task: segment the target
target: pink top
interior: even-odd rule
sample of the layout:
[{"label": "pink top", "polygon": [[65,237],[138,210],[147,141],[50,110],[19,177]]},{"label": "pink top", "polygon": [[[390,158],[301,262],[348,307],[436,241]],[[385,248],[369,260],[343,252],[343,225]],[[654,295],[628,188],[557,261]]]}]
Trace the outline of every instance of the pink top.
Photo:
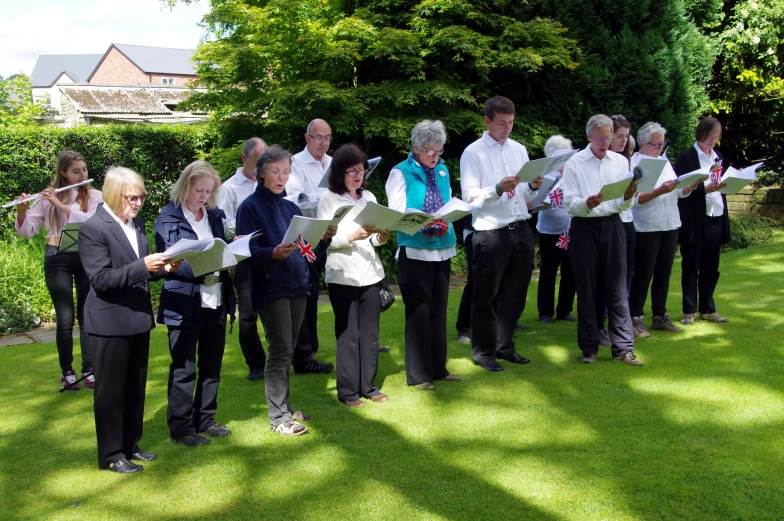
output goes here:
[{"label": "pink top", "polygon": [[88,207],[86,212],[81,211],[81,205],[75,201],[78,189],[74,188],[68,192],[72,202],[68,205],[71,209],[70,218],[62,212],[57,212],[60,223],[51,222],[51,204],[46,200],[40,200],[31,207],[26,214],[24,221],[20,226],[15,218],[15,227],[19,234],[26,238],[30,238],[37,234],[42,224],[47,233],[47,238],[59,237],[67,223],[84,222],[95,213],[99,203],[103,202],[101,191],[93,189],[89,191]]}]

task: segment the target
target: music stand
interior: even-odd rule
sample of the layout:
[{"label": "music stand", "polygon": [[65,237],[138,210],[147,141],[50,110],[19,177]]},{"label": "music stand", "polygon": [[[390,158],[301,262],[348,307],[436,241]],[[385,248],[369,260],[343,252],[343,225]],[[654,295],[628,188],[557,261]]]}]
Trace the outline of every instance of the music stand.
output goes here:
[{"label": "music stand", "polygon": [[89,371],[85,373],[82,376],[74,382],[60,389],[58,392],[62,392],[68,390],[73,387],[77,385],[88,377],[93,375],[93,371]]},{"label": "music stand", "polygon": [[57,254],[64,253],[74,253],[78,252],[78,232],[83,223],[67,223],[60,237],[60,243]]}]

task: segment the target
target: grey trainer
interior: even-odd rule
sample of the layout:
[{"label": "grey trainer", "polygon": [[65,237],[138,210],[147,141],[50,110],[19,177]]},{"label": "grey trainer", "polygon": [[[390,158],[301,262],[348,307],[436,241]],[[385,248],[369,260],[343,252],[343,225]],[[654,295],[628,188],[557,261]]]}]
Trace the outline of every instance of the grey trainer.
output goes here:
[{"label": "grey trainer", "polygon": [[680,323],[684,325],[692,325],[695,323],[696,319],[696,313],[686,313]]}]

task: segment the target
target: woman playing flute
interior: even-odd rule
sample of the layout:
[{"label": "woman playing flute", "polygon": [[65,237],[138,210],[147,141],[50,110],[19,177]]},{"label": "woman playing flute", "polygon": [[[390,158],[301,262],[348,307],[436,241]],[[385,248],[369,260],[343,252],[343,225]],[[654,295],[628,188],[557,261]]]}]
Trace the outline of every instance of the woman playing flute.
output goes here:
[{"label": "woman playing flute", "polygon": [[[101,193],[88,184],[55,193],[57,189],[66,188],[84,181],[89,177],[84,156],[66,149],[59,154],[54,178],[49,187],[42,191],[40,199],[31,209],[31,202],[18,204],[15,228],[22,237],[29,238],[35,236],[43,225],[47,235],[44,263],[45,281],[54,306],[56,318],[56,341],[62,374],[61,387],[70,390],[78,390],[77,378],[72,366],[74,314],[73,287],[76,286],[77,302],[76,313],[80,326],[80,338],[83,376],[92,373],[91,360],[86,340],[86,335],[82,328],[84,303],[89,290],[89,283],[77,252],[58,253],[61,235],[66,224],[85,221],[94,214],[99,204],[103,201]],[[94,388],[94,379],[92,375],[85,377],[84,383],[87,388]],[[17,200],[28,198],[28,194],[23,194]]]}]

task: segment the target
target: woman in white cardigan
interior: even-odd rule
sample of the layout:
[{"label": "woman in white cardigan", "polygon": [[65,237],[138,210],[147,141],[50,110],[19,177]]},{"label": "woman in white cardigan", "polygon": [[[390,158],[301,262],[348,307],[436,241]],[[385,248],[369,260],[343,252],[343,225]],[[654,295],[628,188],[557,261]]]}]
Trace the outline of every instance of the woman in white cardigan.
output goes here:
[{"label": "woman in white cardigan", "polygon": [[374,249],[389,240],[389,232],[360,226],[353,220],[369,201],[377,201],[373,194],[366,190],[365,177],[368,171],[367,156],[354,144],[339,147],[333,157],[328,181],[330,190],[321,197],[318,212],[319,219],[332,218],[337,209],[345,205],[354,206],[341,222],[328,250],[325,275],[335,319],[335,331],[337,340],[336,369],[338,400],[350,407],[360,407],[365,405],[361,398],[367,398],[375,402],[382,402],[388,399],[373,383],[377,371],[379,347],[378,342],[380,303],[379,285],[385,274],[382,264]]}]

